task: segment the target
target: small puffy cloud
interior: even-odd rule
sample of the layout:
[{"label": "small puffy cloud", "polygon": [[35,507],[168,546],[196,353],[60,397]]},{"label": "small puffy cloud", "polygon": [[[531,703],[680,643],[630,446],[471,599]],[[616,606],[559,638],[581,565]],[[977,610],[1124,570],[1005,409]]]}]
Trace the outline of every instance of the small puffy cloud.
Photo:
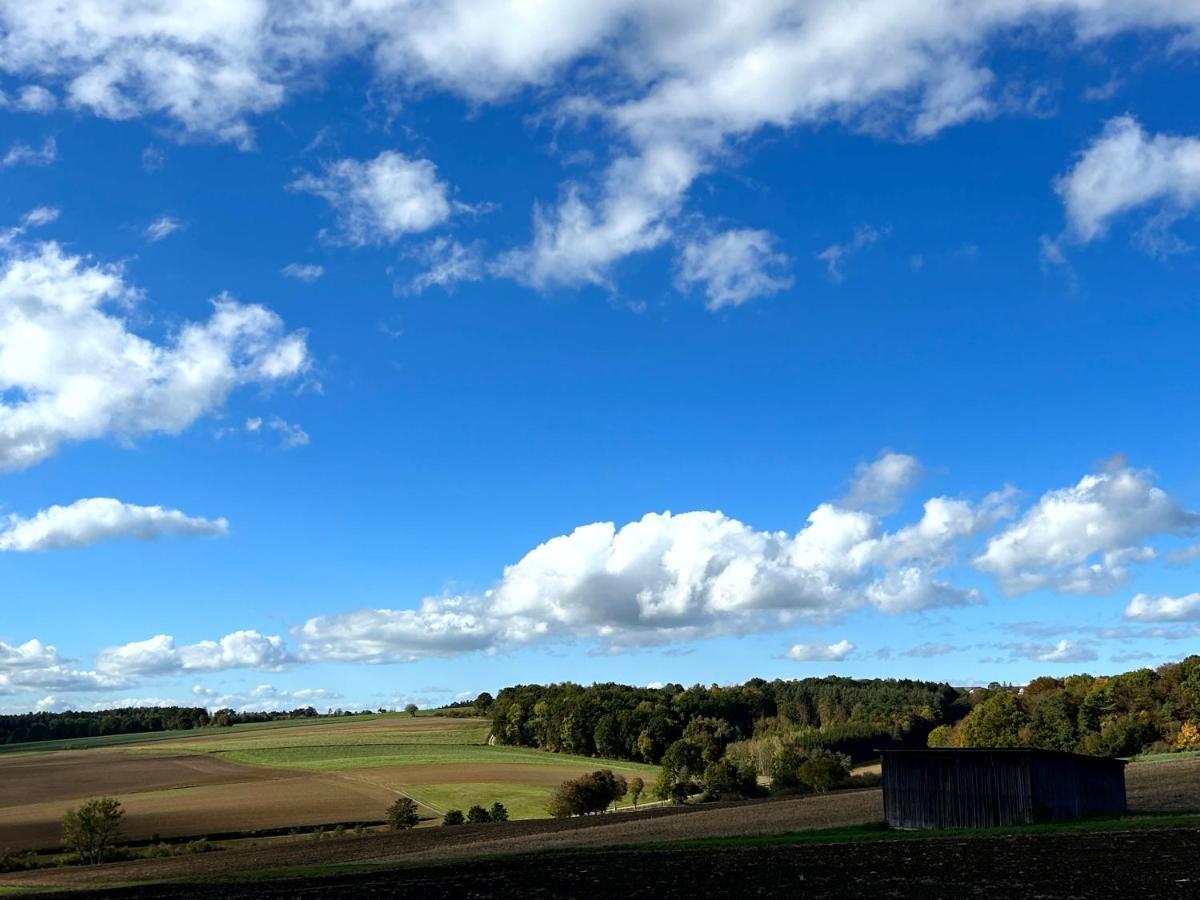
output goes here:
[{"label": "small puffy cloud", "polygon": [[261,634],[253,630],[243,630],[226,635],[217,641],[208,640],[189,645],[177,646],[173,635],[160,634],[148,639],[108,648],[97,654],[95,665],[99,672],[124,679],[134,676],[174,674],[195,671],[211,672],[242,668],[271,671],[279,670],[291,662],[291,655],[281,637]]},{"label": "small puffy cloud", "polygon": [[52,223],[59,218],[60,212],[58,208],[46,206],[41,206],[33,208],[23,216],[21,222],[24,227],[38,227]]},{"label": "small puffy cloud", "polygon": [[352,245],[392,243],[407,235],[422,232],[441,224],[450,218],[456,207],[449,198],[449,185],[437,177],[437,168],[430,160],[409,158],[395,151],[383,151],[375,158],[364,161],[346,158],[326,165],[320,175],[306,174],[289,185],[293,190],[314,194],[328,201],[335,211],[341,239]]},{"label": "small puffy cloud", "polygon": [[943,643],[925,642],[903,651],[901,655],[916,658],[931,658],[948,654],[955,652],[956,648],[952,645]]},{"label": "small puffy cloud", "polygon": [[435,600],[430,598],[418,610],[367,609],[311,618],[293,632],[301,642],[302,657],[312,660],[368,662],[414,661],[427,656],[451,656],[466,652],[491,648],[497,640],[496,626],[482,615],[478,604],[464,599]]},{"label": "small puffy cloud", "polygon": [[145,434],[175,434],[221,406],[233,390],[246,384],[269,385],[290,379],[308,370],[309,360],[304,332],[287,333],[279,316],[262,306],[243,304],[223,293],[213,301],[213,315],[205,322],[186,322],[160,344],[131,332],[125,316],[140,299],[140,292],[125,282],[120,268],[95,264],[52,242],[10,250],[0,263],[0,471],[27,468],[56,453],[61,444],[111,436],[129,440]]},{"label": "small puffy cloud", "polygon": [[1085,642],[1077,642],[1064,639],[1052,644],[1042,644],[1030,642],[1004,645],[1012,654],[1017,657],[1039,662],[1066,663],[1091,661],[1098,658],[1097,653]]},{"label": "small puffy cloud", "polygon": [[880,230],[868,225],[855,227],[851,241],[832,244],[816,255],[816,258],[825,264],[830,280],[839,284],[845,280],[844,265],[848,259],[873,245],[890,232],[887,228]]},{"label": "small puffy cloud", "polygon": [[795,644],[785,653],[786,658],[797,661],[826,661],[839,662],[845,660],[855,649],[855,645],[847,640],[842,640],[830,645],[814,644]]},{"label": "small puffy cloud", "polygon": [[1125,115],[1109,120],[1101,133],[1083,152],[1072,168],[1056,180],[1055,187],[1064,204],[1070,235],[1079,242],[1086,243],[1104,235],[1113,219],[1137,209],[1157,207],[1166,218],[1151,219],[1147,239],[1155,240],[1154,228],[1169,225],[1172,218],[1193,211],[1200,202],[1200,138],[1147,133],[1135,118]]},{"label": "small puffy cloud", "polygon": [[43,114],[53,112],[58,106],[57,98],[51,91],[39,85],[26,85],[19,89],[15,97],[11,102],[11,106],[19,111]]},{"label": "small puffy cloud", "polygon": [[291,278],[306,283],[312,283],[322,277],[325,270],[321,265],[313,264],[302,264],[292,263],[284,267],[280,272],[286,277]]},{"label": "small puffy cloud", "polygon": [[104,541],[123,538],[151,540],[163,537],[196,536],[219,536],[228,533],[228,522],[223,518],[212,520],[188,516],[180,511],[157,506],[139,506],[108,498],[89,498],[64,506],[52,506],[29,518],[12,515],[0,518],[0,551],[15,551],[20,552],[63,549],[89,546]]},{"label": "small puffy cloud", "polygon": [[850,509],[865,509],[887,514],[897,510],[904,495],[916,485],[924,475],[924,469],[916,458],[910,455],[884,451],[872,462],[858,464],[850,490],[841,503]]},{"label": "small puffy cloud", "polygon": [[5,154],[0,160],[0,167],[5,168],[22,165],[42,166],[52,164],[57,158],[57,144],[53,136],[45,139],[40,148],[36,148],[26,143],[19,141],[13,143]]},{"label": "small puffy cloud", "polygon": [[1177,597],[1167,596],[1154,597],[1140,592],[1133,597],[1127,606],[1124,613],[1125,618],[1138,621],[1161,622],[1200,621],[1200,593],[1193,593]]},{"label": "small puffy cloud", "polygon": [[147,226],[144,232],[146,239],[152,243],[157,243],[184,227],[182,222],[172,216],[164,215],[155,220]]},{"label": "small puffy cloud", "polygon": [[[286,421],[278,417],[273,417],[266,426],[279,435],[282,446],[286,449],[292,449],[308,445],[310,441],[310,435],[300,426]],[[255,428],[250,430],[259,430]]]},{"label": "small puffy cloud", "polygon": [[1085,476],[1074,486],[1047,492],[1021,519],[988,541],[985,551],[974,560],[975,567],[994,576],[1007,594],[1015,595],[1047,587],[1068,593],[1101,594],[1115,590],[1128,579],[1130,563],[1156,558],[1155,550],[1142,542],[1156,536],[1188,534],[1200,526],[1200,515],[1182,509],[1165,491],[1155,485],[1152,473],[1132,468],[1117,460],[1103,473]]},{"label": "small puffy cloud", "polygon": [[738,229],[697,237],[685,243],[680,253],[677,281],[684,291],[703,284],[709,310],[715,310],[728,306],[739,306],[756,298],[770,295],[791,287],[793,280],[785,271],[790,261],[786,255],[775,250],[773,236],[765,230]]}]

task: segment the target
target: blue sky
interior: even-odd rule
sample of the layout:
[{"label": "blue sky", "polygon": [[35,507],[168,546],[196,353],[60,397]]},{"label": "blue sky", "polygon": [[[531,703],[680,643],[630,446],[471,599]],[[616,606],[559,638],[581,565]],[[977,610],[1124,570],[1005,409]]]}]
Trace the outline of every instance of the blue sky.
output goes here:
[{"label": "blue sky", "polygon": [[1153,665],[1194,652],[1200,638],[1200,493],[1195,416],[1200,119],[1194,107],[1200,13],[1186,4],[869,2],[849,14],[836,3],[701,3],[683,17],[676,3],[503,4],[214,3],[191,9],[149,0],[123,12],[114,3],[0,4],[0,707],[11,710],[158,701],[260,708],[428,704],[525,681],[721,682],[825,674],[916,676],[970,683]]}]

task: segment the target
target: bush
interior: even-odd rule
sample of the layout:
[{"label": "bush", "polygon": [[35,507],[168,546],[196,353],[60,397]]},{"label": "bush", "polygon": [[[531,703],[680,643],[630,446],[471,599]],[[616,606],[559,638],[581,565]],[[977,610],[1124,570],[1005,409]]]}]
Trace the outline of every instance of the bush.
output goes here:
[{"label": "bush", "polygon": [[467,821],[474,824],[486,823],[491,821],[491,817],[487,809],[479,805],[473,805],[468,810],[466,816]]},{"label": "bush", "polygon": [[805,756],[793,747],[784,746],[777,750],[771,762],[770,771],[772,782],[771,786],[773,791],[793,791],[802,789],[806,786],[800,776],[799,771],[805,760]]},{"label": "bush", "polygon": [[19,871],[38,868],[37,856],[31,851],[21,852],[5,849],[0,851],[0,873]]},{"label": "bush", "polygon": [[491,821],[496,822],[503,822],[509,820],[509,813],[505,806],[500,802],[496,800],[492,805],[489,811]]},{"label": "bush", "polygon": [[800,766],[798,774],[803,783],[817,793],[823,793],[840,784],[849,774],[849,758],[843,755],[825,752],[812,755]]},{"label": "bush", "polygon": [[465,818],[461,810],[453,809],[447,811],[444,815],[442,825],[446,826],[462,825],[465,821]]},{"label": "bush", "polygon": [[81,862],[88,864],[99,864],[112,854],[121,836],[121,823],[125,813],[116,799],[107,797],[90,800],[78,808],[69,810],[64,816],[62,824],[62,841],[65,846],[77,853]]},{"label": "bush", "polygon": [[407,830],[417,826],[419,819],[417,803],[410,798],[402,796],[397,798],[395,802],[389,806],[386,812],[386,819],[389,826],[392,830]]}]

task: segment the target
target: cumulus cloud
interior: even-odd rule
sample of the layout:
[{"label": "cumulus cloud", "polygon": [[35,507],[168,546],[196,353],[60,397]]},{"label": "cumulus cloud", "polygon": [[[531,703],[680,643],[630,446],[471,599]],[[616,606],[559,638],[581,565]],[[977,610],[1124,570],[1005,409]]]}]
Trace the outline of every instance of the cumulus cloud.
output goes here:
[{"label": "cumulus cloud", "polygon": [[1007,495],[998,493],[977,504],[950,498],[930,498],[919,520],[889,533],[873,514],[823,503],[809,515],[807,525],[796,533],[761,531],[719,512],[653,513],[620,527],[610,522],[593,523],[549,540],[504,570],[501,580],[480,595],[426,599],[417,610],[371,609],[313,618],[295,630],[305,656],[319,659],[379,661],[503,648],[541,641],[585,639],[612,650],[722,634],[762,631],[802,622],[822,622],[854,609],[871,608],[893,614],[978,602],[978,593],[945,580],[943,570],[953,562],[956,546],[1007,513]]},{"label": "cumulus cloud", "polygon": [[1068,593],[1101,594],[1115,590],[1128,579],[1130,564],[1156,558],[1156,551],[1144,542],[1155,536],[1188,534],[1200,526],[1200,514],[1186,511],[1154,483],[1153,473],[1134,469],[1117,459],[1106,471],[1082,478],[1075,486],[1047,492],[1020,520],[988,541],[985,551],[974,560],[975,567],[996,577],[1002,589],[1009,594],[1019,594],[1047,587]]},{"label": "cumulus cloud", "polygon": [[195,671],[211,672],[242,668],[271,671],[280,670],[292,660],[282,637],[265,635],[253,630],[232,632],[216,641],[208,640],[178,647],[173,636],[161,634],[148,639],[108,648],[97,654],[95,666],[100,673],[124,679],[134,676],[174,674]]},{"label": "cumulus cloud", "polygon": [[785,653],[786,658],[797,661],[827,661],[838,662],[843,661],[853,653],[856,648],[854,644],[845,639],[829,645],[815,644],[795,644]]},{"label": "cumulus cloud", "polygon": [[846,260],[878,242],[886,232],[867,225],[856,227],[852,237],[849,241],[832,244],[819,253],[816,258],[825,264],[829,279],[837,284],[845,280],[844,265]]},{"label": "cumulus cloud", "polygon": [[916,458],[911,455],[884,451],[872,462],[858,465],[847,496],[842,500],[842,505],[852,509],[865,509],[887,514],[897,510],[904,495],[916,485],[924,475],[924,469]]},{"label": "cumulus cloud", "polygon": [[213,520],[188,516],[180,511],[156,506],[139,506],[108,498],[90,498],[77,501],[67,506],[52,506],[29,518],[12,515],[0,518],[0,551],[31,551],[64,549],[88,546],[104,541],[121,538],[152,540],[161,537],[194,536],[217,536],[227,534],[228,524],[224,518]]},{"label": "cumulus cloud", "polygon": [[327,164],[320,175],[306,174],[289,185],[294,190],[314,194],[328,201],[335,210],[340,239],[354,245],[393,243],[406,235],[423,232],[448,220],[455,208],[449,196],[449,186],[437,177],[436,167],[430,160],[409,158],[395,151],[384,151],[372,160],[344,159]]},{"label": "cumulus cloud", "polygon": [[0,167],[5,168],[22,165],[42,166],[52,164],[57,158],[57,144],[53,136],[45,139],[40,147],[34,147],[22,141],[14,142],[0,160]]},{"label": "cumulus cloud", "polygon": [[1157,208],[1159,213],[1147,220],[1141,235],[1143,242],[1158,256],[1182,247],[1169,233],[1169,226],[1178,217],[1193,211],[1200,202],[1200,138],[1147,133],[1136,119],[1127,115],[1110,120],[1099,135],[1080,156],[1073,167],[1056,181],[1056,190],[1064,203],[1070,235],[1080,243],[1086,243],[1104,235],[1113,220],[1136,209]]},{"label": "cumulus cloud", "polygon": [[124,281],[119,267],[101,265],[68,253],[55,242],[10,250],[0,270],[0,471],[27,468],[56,453],[61,444],[110,436],[128,439],[147,434],[180,432],[202,416],[222,406],[230,391],[247,384],[269,385],[295,377],[309,368],[305,334],[285,331],[281,318],[264,307],[240,303],[225,293],[215,299],[209,321],[184,323],[170,339],[159,344],[131,332],[125,314],[139,301],[139,292]]},{"label": "cumulus cloud", "polygon": [[156,219],[148,225],[144,232],[146,239],[152,243],[157,243],[184,227],[183,223],[171,216],[165,215]]},{"label": "cumulus cloud", "polygon": [[58,102],[54,93],[39,85],[24,85],[19,89],[14,97],[10,100],[6,98],[6,102],[0,105],[6,105],[18,111],[44,114],[52,112],[57,108]]},{"label": "cumulus cloud", "polygon": [[321,265],[313,264],[300,264],[292,263],[284,267],[280,272],[286,277],[291,278],[306,283],[312,283],[322,277],[325,270]]},{"label": "cumulus cloud", "polygon": [[1167,596],[1154,597],[1140,592],[1132,598],[1125,610],[1125,618],[1138,621],[1163,622],[1200,621],[1200,593],[1193,593],[1177,597]]},{"label": "cumulus cloud", "polygon": [[34,639],[19,645],[10,645],[0,641],[0,695],[50,691],[82,691],[105,690],[123,685],[122,679],[94,672],[72,668],[73,661],[62,658],[55,647]]},{"label": "cumulus cloud", "polygon": [[342,694],[326,689],[303,689],[289,690],[276,687],[270,684],[261,684],[248,691],[230,692],[225,693],[199,685],[192,686],[192,695],[211,711],[223,708],[230,708],[240,712],[270,712],[317,705],[342,699]]},{"label": "cumulus cloud", "polygon": [[789,288],[793,282],[784,272],[789,263],[788,257],[774,249],[774,237],[764,230],[739,229],[696,237],[685,243],[679,255],[678,283],[685,291],[697,285],[703,285],[709,309],[715,310],[727,306],[738,306],[758,297],[767,296]]}]

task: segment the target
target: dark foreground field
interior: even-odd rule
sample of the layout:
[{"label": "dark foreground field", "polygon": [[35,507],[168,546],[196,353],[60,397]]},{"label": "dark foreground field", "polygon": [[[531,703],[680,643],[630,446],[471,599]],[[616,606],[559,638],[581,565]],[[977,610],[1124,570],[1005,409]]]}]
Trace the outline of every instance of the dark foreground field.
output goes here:
[{"label": "dark foreground field", "polygon": [[999,837],[770,846],[741,849],[629,850],[525,856],[329,877],[258,882],[161,885],[107,891],[89,896],[154,898],[329,897],[419,897],[636,898],[747,896],[823,898],[1079,898],[1200,898],[1200,828],[1164,828],[1124,832],[1047,834]]}]

